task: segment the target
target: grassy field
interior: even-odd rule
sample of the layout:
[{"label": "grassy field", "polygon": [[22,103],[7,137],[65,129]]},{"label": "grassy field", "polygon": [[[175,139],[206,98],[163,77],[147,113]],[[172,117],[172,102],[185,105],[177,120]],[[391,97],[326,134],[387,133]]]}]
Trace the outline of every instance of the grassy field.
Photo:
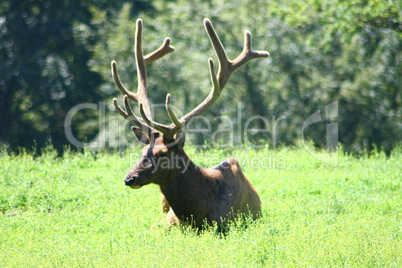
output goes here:
[{"label": "grassy field", "polygon": [[139,153],[111,154],[69,154],[59,160],[51,150],[35,160],[28,154],[13,157],[0,152],[0,249],[0,267],[136,267],[243,267],[304,266],[323,267],[336,266],[359,267],[402,267],[402,148],[395,152],[392,158],[387,159],[381,154],[357,159],[339,154],[339,163],[335,166],[326,165],[303,149],[284,149],[273,151],[234,150],[229,153],[210,151],[200,154],[190,148],[188,152],[198,165],[212,165],[230,156],[236,156],[242,163],[243,169],[258,191],[262,200],[264,217],[244,230],[233,228],[227,238],[217,238],[212,230],[197,236],[194,232],[174,228],[168,232],[160,206],[160,194],[157,186],[151,184],[136,191],[124,186],[123,178],[137,158]]}]

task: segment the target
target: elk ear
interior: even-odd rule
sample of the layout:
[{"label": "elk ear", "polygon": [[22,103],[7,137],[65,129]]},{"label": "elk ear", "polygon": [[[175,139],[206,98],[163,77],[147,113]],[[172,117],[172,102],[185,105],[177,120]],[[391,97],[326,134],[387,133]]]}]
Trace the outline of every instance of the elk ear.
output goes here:
[{"label": "elk ear", "polygon": [[183,128],[182,130],[181,130],[175,134],[175,141],[179,149],[183,149],[183,148],[185,144],[185,133]]},{"label": "elk ear", "polygon": [[142,129],[135,127],[133,127],[131,128],[137,138],[141,143],[146,144],[146,145],[150,143],[150,139],[146,132],[145,133]]}]

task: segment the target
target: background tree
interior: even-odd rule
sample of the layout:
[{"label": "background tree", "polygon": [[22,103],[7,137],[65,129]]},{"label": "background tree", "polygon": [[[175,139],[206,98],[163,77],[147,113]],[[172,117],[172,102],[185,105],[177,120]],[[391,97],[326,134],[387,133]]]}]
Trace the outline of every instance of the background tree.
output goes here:
[{"label": "background tree", "polygon": [[[302,79],[307,77],[313,87],[306,85],[301,86],[310,91],[311,100],[317,99],[322,103],[328,103],[331,99],[339,102],[339,138],[346,151],[356,153],[364,151],[369,152],[375,148],[384,150],[388,155],[397,143],[402,140],[402,113],[401,109],[402,95],[402,83],[401,76],[396,74],[402,73],[402,31],[401,27],[402,11],[399,1],[389,1],[359,0],[350,2],[346,1],[306,1],[302,2],[288,1],[273,4],[271,14],[279,18],[305,36],[302,46],[312,52],[304,60],[309,63],[302,68],[310,72],[301,74]],[[318,131],[310,135],[319,146],[323,146],[324,140],[317,138],[326,136]],[[307,108],[318,104],[311,105],[306,104]]]},{"label": "background tree", "polygon": [[[102,81],[101,76],[90,69],[90,62],[92,55],[91,49],[98,40],[99,28],[93,22],[93,12],[97,9],[106,11],[106,18],[112,17],[121,6],[124,1],[104,1],[100,0],[82,1],[51,1],[39,0],[11,1],[5,0],[0,5],[0,33],[1,37],[0,50],[1,63],[0,70],[0,143],[8,145],[10,150],[15,150],[19,147],[41,148],[49,142],[61,153],[63,145],[69,144],[64,131],[64,121],[69,110],[76,105],[83,102],[97,103],[101,98],[98,89]],[[73,119],[73,132],[78,139],[92,139],[97,132],[97,124],[91,124],[91,119],[95,116],[95,111],[86,110],[81,112]],[[151,9],[152,5],[143,1],[135,1],[136,7],[132,12],[137,12],[141,9]]]}]

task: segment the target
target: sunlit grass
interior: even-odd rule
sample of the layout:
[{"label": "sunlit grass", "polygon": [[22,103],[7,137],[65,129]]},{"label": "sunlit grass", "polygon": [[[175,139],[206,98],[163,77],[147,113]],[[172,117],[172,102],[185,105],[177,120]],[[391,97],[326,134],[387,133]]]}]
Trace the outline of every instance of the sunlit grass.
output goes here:
[{"label": "sunlit grass", "polygon": [[[138,152],[122,154],[94,154],[87,151],[83,154],[69,153],[61,160],[51,150],[42,156],[34,159],[28,153],[13,157],[2,152],[0,170],[0,227],[0,264],[5,267],[58,266],[72,267],[93,266],[97,267],[108,266],[187,266],[204,267],[213,266],[234,267],[271,266],[305,266],[400,267],[402,263],[402,165],[400,148],[389,160],[380,154],[358,159],[339,154],[339,163],[334,166],[326,165],[303,149],[282,149],[277,151],[240,149],[225,153],[219,150],[199,152],[191,148],[187,152],[199,165],[214,165],[213,161],[235,156],[242,162],[243,170],[257,189],[262,200],[264,217],[244,230],[240,228],[232,228],[228,236],[219,239],[211,229],[198,236],[190,230],[173,229],[168,232],[160,206],[160,194],[157,186],[151,185],[134,191],[124,186],[123,178],[138,156]],[[258,159],[265,158],[267,162],[258,164]]]}]

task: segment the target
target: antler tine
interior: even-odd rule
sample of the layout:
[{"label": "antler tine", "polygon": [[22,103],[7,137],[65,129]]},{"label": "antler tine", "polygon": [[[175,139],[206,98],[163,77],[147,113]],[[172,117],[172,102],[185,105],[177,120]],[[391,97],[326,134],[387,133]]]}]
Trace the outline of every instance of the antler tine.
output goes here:
[{"label": "antler tine", "polygon": [[149,118],[146,114],[144,110],[144,106],[141,102],[140,105],[140,111],[142,118],[147,125],[156,130],[164,134],[165,137],[172,138],[175,133],[172,133],[172,128],[174,127],[164,125],[156,122]]},{"label": "antler tine", "polygon": [[174,48],[170,46],[170,39],[167,37],[161,47],[144,57],[143,55],[142,42],[142,31],[143,23],[141,19],[138,19],[137,22],[135,42],[135,52],[137,69],[138,79],[138,95],[139,99],[136,99],[143,104],[144,111],[148,118],[152,119],[150,107],[147,94],[147,81],[146,64],[150,63],[174,51]]},{"label": "antler tine", "polygon": [[183,127],[182,122],[181,124],[179,120],[173,111],[173,110],[171,106],[171,95],[169,94],[167,94],[166,99],[166,109],[171,120],[175,126],[179,129],[181,129]]},{"label": "antler tine", "polygon": [[114,81],[116,85],[122,93],[124,95],[130,96],[128,97],[137,103],[138,94],[136,94],[132,92],[127,90],[121,82],[117,70],[117,63],[113,60],[111,63],[112,74]]},{"label": "antler tine", "polygon": [[138,19],[136,25],[135,43],[134,45],[136,65],[137,69],[138,83],[138,97],[135,101],[143,104],[145,111],[146,115],[150,118],[152,118],[149,104],[147,94],[147,88],[146,81],[147,79],[146,66],[143,54],[142,43],[142,31],[143,23],[141,19]]},{"label": "antler tine", "polygon": [[249,61],[256,58],[263,58],[271,56],[268,52],[264,51],[253,51],[251,45],[252,44],[251,39],[251,34],[249,31],[245,31],[244,38],[244,45],[242,53],[234,60],[231,62],[234,69],[235,69],[243,65]]},{"label": "antler tine", "polygon": [[204,21],[204,25],[206,29],[208,35],[215,51],[219,61],[219,69],[218,73],[222,68],[225,69],[230,68],[230,61],[227,56],[224,48],[216,32],[213,27],[211,21],[205,17]]},{"label": "antler tine", "polygon": [[157,60],[170,53],[174,52],[174,47],[170,46],[170,38],[166,38],[164,41],[164,42],[161,47],[160,47],[156,50],[153,52],[149,54],[144,57],[145,63],[148,64],[153,62]]},{"label": "antler tine", "polygon": [[118,105],[117,100],[116,98],[113,99],[113,103],[115,108],[121,116],[122,116],[127,120],[134,124],[138,127],[144,131],[149,135],[151,133],[151,129],[145,124],[140,120],[138,118],[132,111],[128,103],[128,97],[126,94],[123,99],[124,105],[126,111],[125,111]]}]

